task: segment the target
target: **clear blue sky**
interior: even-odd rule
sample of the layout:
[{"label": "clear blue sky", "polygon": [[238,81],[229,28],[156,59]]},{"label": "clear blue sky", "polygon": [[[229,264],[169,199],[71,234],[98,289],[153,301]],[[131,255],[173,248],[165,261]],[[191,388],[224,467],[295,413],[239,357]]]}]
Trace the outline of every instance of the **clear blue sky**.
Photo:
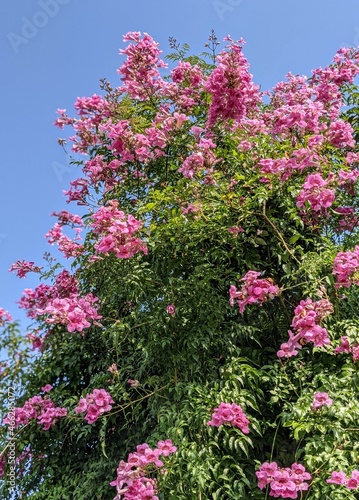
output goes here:
[{"label": "clear blue sky", "polygon": [[174,36],[178,41],[189,43],[194,53],[201,52],[212,27],[220,39],[229,34],[236,39],[243,37],[247,42],[245,50],[256,83],[260,84],[263,90],[272,86],[288,72],[306,74],[316,67],[327,65],[339,47],[359,45],[359,0],[183,0],[175,2],[171,0],[1,0],[0,12],[1,87],[0,99],[2,116],[1,152],[0,243],[0,306],[10,311],[15,318],[21,319],[25,331],[27,320],[15,304],[25,287],[33,288],[38,284],[35,274],[22,281],[6,270],[18,259],[30,260],[42,266],[42,255],[51,249],[43,236],[56,221],[49,214],[55,210],[68,209],[76,214],[77,205],[67,206],[62,193],[72,179],[82,175],[67,166],[66,158],[56,139],[63,133],[52,125],[57,108],[66,108],[72,115],[74,98],[99,93],[99,78],[106,77],[116,86],[119,82],[116,70],[122,62],[117,49],[123,48],[122,37],[128,31],[145,31],[156,39],[165,53],[168,49],[168,36]]}]

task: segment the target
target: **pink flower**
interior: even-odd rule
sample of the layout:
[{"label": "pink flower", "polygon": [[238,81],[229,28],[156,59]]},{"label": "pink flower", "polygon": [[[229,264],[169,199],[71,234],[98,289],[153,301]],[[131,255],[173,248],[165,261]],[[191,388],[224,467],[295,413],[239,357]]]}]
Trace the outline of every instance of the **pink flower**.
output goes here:
[{"label": "pink flower", "polygon": [[182,173],[184,177],[190,178],[190,179],[194,177],[194,176],[204,165],[204,158],[202,152],[197,152],[199,153],[195,153],[187,158],[186,159],[183,164],[178,170],[178,171]]},{"label": "pink flower", "polygon": [[88,393],[85,398],[81,398],[77,406],[74,410],[76,414],[87,412],[84,418],[90,424],[94,423],[102,414],[112,409],[112,405],[114,402],[111,397],[109,393],[103,389],[94,389],[93,393]]},{"label": "pink flower", "polygon": [[158,441],[157,447],[160,451],[161,453],[159,454],[166,456],[170,456],[168,455],[177,451],[177,447],[175,447],[170,439],[168,439],[164,441]]},{"label": "pink flower", "polygon": [[342,336],[340,345],[335,348],[334,353],[335,355],[341,353],[349,353],[351,352],[351,348],[349,342],[348,336]]},{"label": "pink flower", "polygon": [[52,385],[48,384],[45,385],[45,386],[40,389],[44,392],[50,392],[52,389],[53,388]]},{"label": "pink flower", "polygon": [[117,366],[114,362],[108,369],[107,371],[108,371],[113,374],[118,374],[118,371]]},{"label": "pink flower", "polygon": [[13,319],[9,312],[0,307],[0,326],[2,326],[7,322],[12,321]]},{"label": "pink flower", "polygon": [[94,389],[92,396],[94,401],[94,403],[98,408],[100,413],[106,412],[111,410],[112,406],[110,405],[114,403],[114,402],[108,393],[103,389]]},{"label": "pink flower", "polygon": [[334,471],[333,471],[330,478],[326,480],[327,483],[341,485],[345,484],[347,479],[345,473],[341,471],[338,472]]},{"label": "pink flower", "polygon": [[352,346],[351,350],[353,357],[353,362],[356,363],[359,359],[359,345],[357,344],[356,344]]},{"label": "pink flower", "polygon": [[88,406],[87,402],[85,398],[81,398],[77,406],[74,411],[78,414],[86,411]]},{"label": "pink flower", "polygon": [[135,237],[135,233],[140,230],[142,226],[142,222],[137,220],[131,215],[126,216],[124,212],[118,210],[118,202],[114,200],[110,200],[107,206],[102,206],[92,217],[92,221],[90,225],[93,229],[94,234],[99,235],[99,241],[94,246],[97,253],[114,253],[119,258],[130,258],[139,252],[147,254],[147,247],[140,238]]},{"label": "pink flower", "polygon": [[10,269],[8,270],[11,272],[16,271],[17,276],[20,278],[25,278],[28,272],[35,272],[39,273],[42,269],[39,267],[34,265],[34,262],[27,262],[23,260],[19,260],[12,264],[12,265]]},{"label": "pink flower", "polygon": [[286,343],[282,343],[280,347],[280,349],[277,353],[277,356],[281,358],[283,357],[287,358],[298,355],[298,349],[299,351],[302,347],[298,341],[300,338],[300,334],[296,334],[295,336],[291,330],[288,331],[289,337],[288,342]]},{"label": "pink flower", "polygon": [[308,490],[308,485],[307,481],[311,479],[311,476],[301,464],[294,463],[290,468],[280,468],[276,462],[269,463],[265,461],[256,473],[258,481],[258,488],[263,489],[268,485],[270,486],[270,490],[269,494],[274,497],[291,498],[298,498],[298,492]]},{"label": "pink flower", "polygon": [[135,43],[130,43],[124,50],[120,50],[120,53],[128,57],[122,66],[117,70],[123,83],[121,89],[122,92],[127,92],[133,99],[149,100],[153,94],[161,91],[164,83],[160,77],[159,68],[168,66],[159,58],[161,52],[158,48],[158,44],[146,33],[143,34],[141,39],[141,33],[135,31],[135,34],[127,34],[124,39],[126,41],[132,41]]},{"label": "pink flower", "polygon": [[[67,415],[67,408],[56,407],[55,405],[47,395],[44,400],[41,396],[35,396],[26,401],[23,407],[15,407],[15,428],[18,428],[19,426],[28,424],[31,419],[37,419],[37,423],[43,426],[43,430],[47,430],[56,423],[58,419]],[[9,413],[3,422],[4,424],[13,425],[13,416],[11,419]]]},{"label": "pink flower", "polygon": [[126,381],[128,382],[127,383],[133,388],[137,388],[140,384],[141,383],[137,380],[130,379]]},{"label": "pink flower", "polygon": [[128,454],[127,462],[121,461],[118,466],[116,479],[109,484],[117,488],[117,495],[114,500],[128,499],[126,500],[159,500],[156,495],[157,491],[157,483],[156,479],[150,479],[147,477],[149,465],[151,471],[156,470],[160,473],[164,473],[163,463],[159,458],[161,455],[166,457],[170,454],[175,452],[178,449],[173,445],[171,440],[158,441],[158,448],[152,449],[145,443],[136,447],[136,452]]},{"label": "pink flower", "polygon": [[231,42],[227,50],[223,50],[217,57],[218,64],[205,83],[205,88],[211,96],[208,124],[210,128],[218,121],[227,122],[232,119],[238,122],[244,120],[246,116],[252,112],[256,112],[260,99],[259,88],[253,84],[252,77],[248,70],[250,66],[243,54],[241,45],[236,42]]},{"label": "pink flower", "polygon": [[231,285],[229,290],[230,300],[230,305],[233,306],[236,299],[241,314],[244,312],[245,308],[248,304],[259,303],[260,305],[268,300],[273,298],[279,294],[279,287],[275,285],[271,279],[259,279],[260,273],[255,271],[248,271],[244,277],[240,281],[244,282],[244,283],[239,291],[234,285]]},{"label": "pink flower", "polygon": [[281,496],[284,498],[297,498],[297,487],[293,480],[292,481],[291,475],[289,471],[284,469],[276,470],[273,475],[273,479],[270,484],[271,490],[269,494],[276,497]]},{"label": "pink flower", "polygon": [[310,174],[306,179],[302,189],[297,198],[297,206],[302,207],[308,201],[311,207],[314,212],[321,212],[326,213],[327,208],[328,208],[333,204],[335,197],[335,191],[326,187],[329,183],[329,180],[324,180],[320,174]]},{"label": "pink flower", "polygon": [[347,479],[346,486],[349,489],[357,489],[359,486],[359,471],[357,470],[353,470],[351,474],[350,478]]},{"label": "pink flower", "polygon": [[92,424],[93,423],[99,418],[100,414],[99,408],[94,404],[89,404],[87,407],[87,412],[85,416],[86,417],[84,417],[88,424]]},{"label": "pink flower", "polygon": [[336,288],[343,286],[349,288],[352,284],[359,285],[359,280],[357,276],[357,271],[359,268],[359,246],[355,246],[354,251],[339,252],[334,260],[333,274],[337,275],[337,279]]},{"label": "pink flower", "polygon": [[314,395],[314,399],[311,408],[314,412],[315,411],[323,406],[331,406],[333,402],[333,400],[329,398],[328,394],[325,392],[316,392]]},{"label": "pink flower", "polygon": [[333,312],[333,305],[326,299],[321,299],[315,303],[309,297],[306,301],[302,300],[296,308],[294,312],[294,317],[292,321],[292,326],[296,333],[289,331],[289,338],[288,343],[281,344],[281,348],[277,353],[277,357],[290,357],[296,355],[301,347],[299,340],[303,339],[304,343],[313,342],[314,346],[319,347],[323,347],[329,344],[330,340],[326,329],[317,324]]},{"label": "pink flower", "polygon": [[354,132],[352,126],[348,122],[341,119],[336,120],[331,122],[327,134],[328,139],[335,147],[342,148],[347,146],[351,147],[355,147]]},{"label": "pink flower", "polygon": [[268,484],[270,484],[273,478],[274,473],[278,470],[278,466],[276,462],[266,462],[261,465],[260,469],[256,472],[256,474],[258,481],[258,487],[261,489],[265,488]]},{"label": "pink flower", "polygon": [[228,227],[228,232],[233,234],[234,237],[237,237],[239,233],[245,232],[243,231],[245,230],[241,227],[237,226],[233,226],[229,228]]},{"label": "pink flower", "polygon": [[192,213],[196,213],[200,211],[202,207],[202,205],[198,203],[193,203],[195,204],[190,203],[186,205],[188,206],[186,207],[181,207],[182,214],[186,215],[187,214]]},{"label": "pink flower", "polygon": [[249,426],[248,428],[249,421],[245,415],[241,407],[233,403],[227,403],[221,402],[219,406],[214,411],[212,415],[212,419],[206,425],[220,427],[222,424],[229,423],[232,425],[241,429],[243,433],[248,434],[249,432]]},{"label": "pink flower", "polygon": [[173,316],[175,314],[175,310],[176,308],[174,304],[171,304],[166,307],[166,309],[167,313]]},{"label": "pink flower", "polygon": [[0,455],[0,477],[4,476],[5,472],[6,463],[3,455]]}]

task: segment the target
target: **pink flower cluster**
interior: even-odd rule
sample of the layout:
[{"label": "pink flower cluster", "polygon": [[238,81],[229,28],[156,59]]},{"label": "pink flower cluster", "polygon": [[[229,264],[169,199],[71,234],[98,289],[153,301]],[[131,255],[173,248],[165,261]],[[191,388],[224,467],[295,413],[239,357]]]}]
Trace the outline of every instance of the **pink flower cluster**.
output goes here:
[{"label": "pink flower cluster", "polygon": [[214,165],[219,161],[211,150],[217,147],[211,139],[207,139],[201,138],[198,144],[194,145],[194,150],[192,154],[186,158],[182,165],[178,170],[178,172],[182,173],[184,177],[191,179],[201,170],[206,169],[207,175],[212,173]]},{"label": "pink flower cluster", "polygon": [[2,326],[7,322],[12,321],[13,319],[9,312],[0,307],[0,326]]},{"label": "pink flower cluster", "polygon": [[54,212],[50,215],[57,217],[60,225],[62,226],[69,225],[73,227],[75,226],[82,227],[84,225],[82,220],[80,216],[75,214],[71,214],[70,212],[63,210],[59,212]]},{"label": "pink flower cluster", "polygon": [[346,207],[343,206],[335,208],[336,213],[341,215],[342,217],[338,222],[337,227],[335,228],[338,233],[343,233],[341,232],[347,231],[351,232],[354,228],[358,226],[359,218],[355,213],[355,209],[352,207]]},{"label": "pink flower cluster", "polygon": [[237,42],[231,40],[227,50],[222,51],[217,57],[218,64],[209,77],[204,87],[211,96],[211,102],[209,113],[208,126],[211,127],[218,121],[227,121],[231,119],[241,122],[249,112],[257,110],[260,99],[259,87],[252,82],[252,76],[248,71],[249,65],[243,54],[241,45]]},{"label": "pink flower cluster", "polygon": [[67,408],[57,407],[55,405],[48,396],[43,397],[41,396],[35,396],[26,401],[23,407],[16,407],[14,411],[14,417],[12,413],[7,415],[3,422],[4,424],[13,425],[16,429],[21,425],[25,425],[32,419],[36,419],[38,424],[43,426],[43,430],[47,430],[56,423],[59,418],[67,415]]},{"label": "pink flower cluster", "polygon": [[147,254],[147,247],[140,238],[136,238],[134,235],[142,226],[142,222],[137,220],[131,215],[126,216],[124,212],[118,210],[118,202],[112,199],[106,207],[101,207],[91,218],[93,222],[89,225],[94,229],[94,233],[101,236],[99,241],[95,246],[95,250],[99,253],[115,253],[116,257],[121,258],[130,258],[140,251]]},{"label": "pink flower cluster", "polygon": [[354,251],[339,252],[334,260],[333,274],[337,276],[336,288],[343,286],[349,288],[352,284],[359,285],[359,246],[355,246]]},{"label": "pink flower cluster", "polygon": [[296,333],[289,331],[289,337],[288,342],[281,344],[280,349],[277,353],[277,357],[290,357],[298,354],[298,350],[302,348],[302,343],[313,342],[316,347],[322,347],[329,344],[330,340],[326,329],[320,326],[320,322],[333,312],[333,305],[326,299],[321,299],[315,302],[309,298],[301,301],[294,311],[294,317],[292,321],[292,326]]},{"label": "pink flower cluster", "polygon": [[67,258],[73,257],[77,257],[83,253],[85,248],[77,242],[81,240],[79,233],[83,230],[80,228],[75,228],[76,235],[74,239],[71,239],[62,232],[62,228],[63,224],[57,222],[49,231],[45,236],[47,239],[48,243],[52,244],[57,243],[59,251]]},{"label": "pink flower cluster", "polygon": [[9,272],[11,272],[15,271],[17,276],[20,278],[25,278],[27,273],[30,272],[40,272],[41,268],[37,266],[35,266],[34,262],[27,262],[24,260],[17,260],[16,262],[12,264],[11,269],[10,267]]},{"label": "pink flower cluster", "polygon": [[167,92],[176,102],[179,109],[189,112],[200,100],[205,78],[202,70],[199,66],[190,64],[189,62],[179,61],[177,66],[171,71],[172,83],[167,85]]},{"label": "pink flower cluster", "polygon": [[340,471],[333,471],[330,478],[325,481],[330,484],[342,485],[346,486],[347,489],[358,489],[359,487],[359,471],[357,470],[353,470],[350,476],[346,476],[344,472]]},{"label": "pink flower cluster", "polygon": [[86,198],[89,194],[89,181],[85,178],[80,178],[70,181],[70,189],[66,191],[64,189],[63,193],[68,197],[66,201],[68,203],[76,201],[78,205],[86,205]]},{"label": "pink flower cluster", "polygon": [[141,32],[129,32],[124,37],[124,41],[133,41],[124,50],[120,50],[120,53],[127,56],[125,63],[117,70],[123,83],[121,90],[128,93],[132,98],[144,100],[148,100],[156,91],[162,87],[162,80],[160,77],[159,68],[168,66],[160,59],[161,52],[158,48],[158,44],[145,32],[142,37]]},{"label": "pink flower cluster", "polygon": [[275,159],[269,158],[259,159],[258,166],[262,174],[280,175],[280,179],[283,181],[287,180],[295,171],[301,172],[307,168],[317,166],[319,162],[318,154],[313,153],[310,149],[301,148],[293,151],[290,158],[279,158]]},{"label": "pink flower cluster", "polygon": [[298,498],[298,493],[302,491],[307,491],[309,486],[307,482],[311,479],[311,476],[301,464],[293,463],[290,468],[280,468],[276,462],[264,462],[256,473],[259,488],[264,490],[269,484],[270,488],[269,495],[276,498],[290,498],[294,499]]},{"label": "pink flower cluster", "polygon": [[323,406],[327,406],[328,407],[332,405],[333,401],[326,392],[317,392],[314,394],[314,398],[311,407],[311,408],[314,412]]},{"label": "pink flower cluster", "polygon": [[249,426],[248,428],[249,421],[246,416],[241,407],[234,403],[227,403],[221,402],[219,406],[214,411],[211,420],[206,425],[219,427],[220,426],[227,423],[231,425],[240,429],[243,433],[248,434],[249,432]]},{"label": "pink flower cluster", "polygon": [[356,363],[359,359],[359,345],[357,342],[351,345],[350,345],[348,336],[342,336],[341,339],[341,343],[335,348],[334,353],[336,355],[340,353],[351,353],[353,358],[353,362]]},{"label": "pink flower cluster", "polygon": [[44,314],[48,316],[45,321],[49,324],[61,324],[66,325],[68,332],[81,332],[85,329],[91,326],[90,320],[94,321],[101,318],[93,304],[99,300],[91,294],[81,297],[77,294],[72,295],[64,298],[55,298],[47,303],[45,308],[37,310],[38,314],[42,315]]},{"label": "pink flower cluster", "polygon": [[331,181],[331,179],[324,180],[320,174],[309,174],[307,177],[302,189],[297,198],[297,206],[300,207],[304,206],[307,201],[314,212],[319,212],[325,214],[327,213],[327,209],[332,205],[335,199],[335,191],[326,187]]},{"label": "pink flower cluster", "polygon": [[338,148],[351,147],[355,147],[355,141],[353,135],[354,132],[352,126],[347,122],[341,119],[338,119],[331,122],[328,131],[326,132],[326,136],[330,143]]},{"label": "pink flower cluster", "polygon": [[42,338],[35,333],[38,333],[38,330],[36,330],[32,333],[27,333],[26,336],[31,344],[32,344],[32,350],[39,349],[37,350],[42,351],[43,346],[44,342],[44,338]]},{"label": "pink flower cluster", "polygon": [[230,305],[233,306],[236,299],[241,314],[243,314],[245,307],[249,304],[257,303],[261,304],[270,299],[274,298],[279,292],[279,287],[273,284],[272,279],[263,279],[259,278],[261,272],[252,271],[248,271],[240,281],[244,282],[240,290],[239,290],[233,285],[230,286],[229,295],[230,293]]},{"label": "pink flower cluster", "polygon": [[31,318],[37,318],[38,316],[47,315],[45,322],[49,324],[61,324],[66,325],[69,332],[80,331],[91,326],[90,320],[94,321],[101,318],[93,304],[99,300],[90,293],[81,298],[78,292],[78,284],[76,278],[70,274],[67,270],[63,270],[57,277],[53,286],[40,284],[35,290],[29,289],[25,289],[19,303],[20,308],[28,309],[27,315]]},{"label": "pink flower cluster", "polygon": [[152,450],[146,443],[136,446],[136,452],[129,454],[127,462],[121,461],[117,469],[117,478],[109,484],[117,487],[117,494],[114,500],[158,500],[157,491],[157,483],[156,479],[151,479],[147,477],[149,469],[154,466],[158,470],[163,471],[163,462],[158,458],[162,456],[167,457],[178,449],[173,445],[171,440],[168,439],[164,441],[159,441],[156,448]]},{"label": "pink flower cluster", "polygon": [[244,231],[244,229],[242,227],[238,226],[233,226],[229,228],[228,227],[228,232],[232,234],[233,234],[234,237],[237,237],[239,233],[243,233]]},{"label": "pink flower cluster", "polygon": [[181,211],[183,215],[200,212],[202,208],[202,205],[199,203],[187,203],[187,206],[185,207],[181,207]]},{"label": "pink flower cluster", "polygon": [[112,405],[114,402],[111,397],[110,394],[103,389],[94,389],[93,393],[87,394],[85,398],[81,398],[78,405],[75,409],[75,413],[79,414],[82,413],[87,412],[84,418],[90,424],[94,423],[102,414],[112,409]]}]

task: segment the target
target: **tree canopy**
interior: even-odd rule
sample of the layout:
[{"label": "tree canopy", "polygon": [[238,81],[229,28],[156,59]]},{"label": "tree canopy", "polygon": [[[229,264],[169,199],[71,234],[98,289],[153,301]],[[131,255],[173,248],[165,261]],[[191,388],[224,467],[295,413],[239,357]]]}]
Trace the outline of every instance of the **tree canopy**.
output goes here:
[{"label": "tree canopy", "polygon": [[3,393],[0,462],[1,498],[58,499],[265,499],[269,497],[313,499],[356,499],[358,492],[359,401],[358,396],[359,322],[357,318],[359,274],[358,217],[358,119],[359,93],[354,83],[359,70],[359,52],[355,49],[340,49],[329,66],[315,70],[307,77],[291,74],[265,93],[254,83],[243,50],[244,41],[226,38],[221,47],[213,31],[207,44],[208,52],[196,57],[171,37],[168,64],[164,62],[157,43],[147,34],[131,32],[124,36],[123,62],[118,70],[120,86],[101,79],[101,94],[76,99],[74,118],[59,108],[56,126],[73,128],[72,138],[60,140],[81,172],[65,193],[68,202],[79,206],[81,215],[63,210],[53,214],[57,221],[45,237],[60,251],[60,260],[47,253],[43,265],[17,260],[10,269],[23,279],[29,271],[39,274],[40,284],[34,289],[25,289],[19,303],[32,322],[25,336],[7,311],[1,310],[1,347],[9,354],[2,364],[1,380]]}]

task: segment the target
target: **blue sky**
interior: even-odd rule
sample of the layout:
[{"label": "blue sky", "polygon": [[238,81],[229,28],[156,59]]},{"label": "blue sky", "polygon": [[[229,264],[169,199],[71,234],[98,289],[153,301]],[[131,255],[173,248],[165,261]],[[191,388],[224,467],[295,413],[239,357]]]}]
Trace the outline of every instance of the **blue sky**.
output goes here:
[{"label": "blue sky", "polygon": [[15,318],[20,319],[25,332],[27,320],[16,304],[24,288],[34,288],[38,283],[35,275],[28,275],[27,279],[21,280],[6,270],[18,259],[30,260],[41,266],[43,253],[52,249],[43,237],[56,220],[49,215],[55,210],[68,209],[76,214],[77,206],[67,206],[62,191],[68,188],[69,182],[81,174],[68,166],[66,156],[57,142],[58,137],[66,135],[53,126],[56,108],[66,108],[71,116],[75,98],[99,93],[99,78],[106,77],[115,85],[120,84],[116,70],[122,64],[117,49],[123,48],[122,37],[127,31],[140,31],[148,33],[159,42],[164,54],[168,49],[168,37],[173,35],[178,41],[189,43],[194,53],[201,52],[212,27],[220,40],[229,33],[235,39],[242,37],[246,40],[245,54],[249,61],[255,82],[264,90],[272,86],[288,72],[306,74],[316,67],[327,65],[340,47],[359,45],[359,11],[358,0],[303,0],[295,2],[290,0],[145,0],[1,0],[0,30],[2,71],[0,102],[2,114],[1,158],[0,237],[0,306],[10,311]]}]

